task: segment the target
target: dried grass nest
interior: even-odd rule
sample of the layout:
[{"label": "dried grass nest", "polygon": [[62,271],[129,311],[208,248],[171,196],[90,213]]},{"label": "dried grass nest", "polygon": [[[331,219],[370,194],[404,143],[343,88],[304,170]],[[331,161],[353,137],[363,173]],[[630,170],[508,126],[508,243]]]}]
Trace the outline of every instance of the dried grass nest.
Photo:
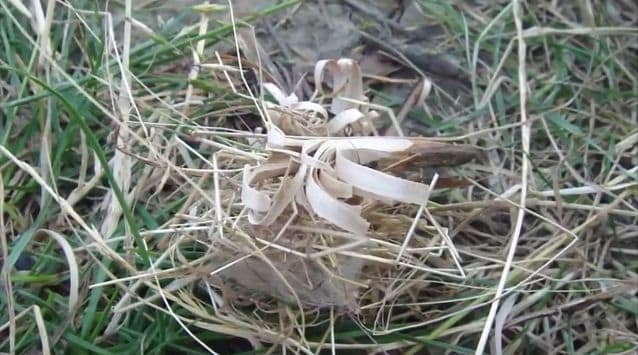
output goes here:
[{"label": "dried grass nest", "polygon": [[[241,165],[232,154],[219,154],[216,162],[225,169],[242,167],[241,181],[219,179],[219,198],[213,213],[223,217],[209,236],[213,283],[219,285],[229,281],[242,293],[258,299],[266,297],[304,308],[335,306],[358,312],[361,298],[367,295],[368,273],[385,274],[409,269],[460,277],[463,273],[446,229],[420,217],[431,193],[431,185],[397,176],[419,168],[460,165],[471,160],[478,154],[474,148],[419,138],[374,136],[374,119],[380,115],[366,108],[359,65],[350,59],[318,61],[315,72],[315,84],[324,82],[324,76],[331,78],[332,93],[317,92],[332,99],[328,110],[316,102],[300,101],[294,94],[287,96],[274,84],[265,82],[264,87],[277,103],[264,102],[263,113],[267,125],[266,143],[258,147],[267,158]],[[434,253],[447,268],[428,266],[426,260]],[[239,194],[241,210],[235,212],[237,185],[241,185]],[[344,137],[345,127],[351,128],[351,136]]]},{"label": "dried grass nest", "polygon": [[[283,342],[296,348],[303,337],[289,333],[282,339],[282,322],[293,326],[284,329],[301,329],[317,321],[315,310],[328,308],[356,314],[362,326],[377,334],[395,331],[390,325],[398,319],[407,328],[440,321],[459,312],[454,299],[464,299],[466,290],[486,286],[472,285],[471,274],[499,268],[498,256],[508,242],[494,237],[479,251],[473,249],[477,241],[462,232],[476,215],[474,207],[463,209],[464,189],[432,190],[446,186],[441,170],[470,162],[478,155],[478,148],[425,138],[379,136],[375,126],[380,107],[367,103],[363,88],[360,67],[351,59],[318,61],[314,75],[316,93],[309,101],[300,101],[294,94],[286,95],[273,83],[262,84],[271,98],[244,97],[254,103],[267,131],[246,132],[214,127],[192,129],[192,133],[214,138],[196,138],[199,145],[214,148],[208,157],[178,138],[182,158],[196,156],[208,166],[182,171],[183,184],[165,198],[167,204],[181,197],[183,208],[161,229],[147,233],[163,235],[157,246],[162,253],[153,263],[155,285],[141,280],[129,288],[133,293],[144,283],[156,292],[142,300],[133,303],[129,292],[113,309],[121,315],[126,309],[161,298],[171,314],[182,323],[256,341]],[[504,217],[497,212],[485,215],[485,229],[502,229],[497,221]],[[159,187],[172,179],[166,169],[153,175]],[[563,244],[544,250],[541,261]],[[491,300],[479,295],[476,308]],[[115,318],[106,333],[114,332],[118,324]],[[330,92],[322,90],[327,80]],[[253,312],[246,312],[242,306],[250,306]],[[456,174],[469,176],[457,169]],[[429,180],[423,180],[424,170]]]}]

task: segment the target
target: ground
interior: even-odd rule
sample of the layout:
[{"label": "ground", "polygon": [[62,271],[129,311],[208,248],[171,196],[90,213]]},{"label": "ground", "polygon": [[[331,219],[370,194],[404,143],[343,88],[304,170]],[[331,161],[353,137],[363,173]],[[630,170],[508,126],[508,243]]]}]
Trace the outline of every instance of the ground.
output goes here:
[{"label": "ground", "polygon": [[194,1],[0,1],[0,264],[0,352],[24,354],[252,353],[435,354],[478,353],[501,354],[634,354],[638,349],[638,6],[628,0],[567,2],[332,1],[234,1],[212,4]]}]

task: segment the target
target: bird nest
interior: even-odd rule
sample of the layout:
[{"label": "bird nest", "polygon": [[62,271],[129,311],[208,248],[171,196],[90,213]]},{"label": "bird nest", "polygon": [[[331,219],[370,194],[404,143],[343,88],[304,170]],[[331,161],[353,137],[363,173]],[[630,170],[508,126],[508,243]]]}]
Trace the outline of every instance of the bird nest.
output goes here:
[{"label": "bird nest", "polygon": [[[357,63],[349,59],[319,61],[314,74],[315,96],[304,102],[294,95],[287,95],[273,82],[261,85],[266,95],[236,94],[251,105],[258,122],[251,132],[226,128],[222,126],[190,126],[171,137],[173,156],[164,160],[168,167],[152,169],[142,188],[154,191],[163,204],[180,203],[182,208],[160,228],[145,234],[161,236],[155,247],[163,252],[150,267],[154,283],[142,280],[130,287],[134,291],[145,284],[151,288],[151,295],[135,302],[127,295],[115,306],[116,315],[136,305],[161,299],[172,314],[186,324],[254,340],[281,341],[281,317],[271,317],[286,308],[289,323],[310,325],[306,317],[323,308],[369,318],[377,331],[386,330],[392,312],[407,312],[424,299],[438,300],[461,293],[467,276],[454,238],[461,230],[457,224],[464,215],[445,209],[445,204],[461,198],[460,190],[447,187],[466,186],[468,181],[442,176],[447,169],[462,165],[478,157],[476,148],[432,139],[400,136],[390,137],[378,135],[377,128],[382,113],[364,97],[361,73]],[[444,285],[429,291],[430,283]],[[433,213],[438,208],[443,208],[443,214]],[[244,75],[234,79],[245,81]],[[295,336],[285,341],[295,342]]]}]

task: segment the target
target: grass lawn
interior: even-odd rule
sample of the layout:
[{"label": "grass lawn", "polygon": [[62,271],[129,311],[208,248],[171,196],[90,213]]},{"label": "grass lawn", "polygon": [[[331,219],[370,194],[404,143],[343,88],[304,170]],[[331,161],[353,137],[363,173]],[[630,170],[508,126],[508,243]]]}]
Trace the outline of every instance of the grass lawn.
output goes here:
[{"label": "grass lawn", "polygon": [[[292,156],[293,163],[263,173],[295,174],[305,153],[286,146],[272,152],[274,137],[263,132],[284,111],[299,119],[282,130],[288,135],[319,136],[330,144],[337,144],[316,128],[320,110],[335,102],[329,94],[313,91],[312,68],[295,88],[304,108],[280,102],[272,91],[259,95],[275,68],[291,68],[280,61],[283,50],[256,57],[247,49],[240,31],[274,20],[273,37],[307,6],[327,6],[324,2],[272,1],[273,5],[235,14],[225,5],[169,6],[169,2],[110,1],[44,1],[0,0],[0,354],[277,354],[281,353],[396,354],[636,354],[638,350],[638,6],[631,1],[533,2],[514,1],[482,2],[413,1],[424,22],[439,29],[430,50],[454,59],[461,72],[454,92],[440,75],[441,65],[419,65],[419,56],[393,43],[381,48],[410,76],[366,75],[357,80],[356,66],[343,70],[352,86],[362,79],[365,98],[374,98],[374,105],[349,102],[364,116],[378,111],[380,120],[403,121],[406,135],[428,135],[449,143],[463,143],[479,151],[476,159],[453,170],[458,187],[428,190],[428,202],[421,206],[407,203],[383,204],[366,194],[359,212],[370,225],[365,233],[347,233],[297,199],[267,226],[248,222],[260,217],[247,207],[246,166],[268,166],[270,156]],[[268,177],[253,185],[268,196],[264,214],[277,209],[277,192],[295,181]],[[419,86],[432,85],[419,101],[388,89],[391,85]],[[361,31],[372,28],[382,20],[360,9],[352,20]],[[326,273],[354,269],[349,281],[327,281]],[[304,279],[321,278],[305,293]],[[357,292],[336,293],[342,283]],[[359,220],[334,213],[345,224]],[[345,194],[334,201],[359,203]],[[379,149],[387,149],[388,141],[378,141]],[[344,186],[335,180],[332,192]],[[330,158],[321,164],[339,164]]]}]

